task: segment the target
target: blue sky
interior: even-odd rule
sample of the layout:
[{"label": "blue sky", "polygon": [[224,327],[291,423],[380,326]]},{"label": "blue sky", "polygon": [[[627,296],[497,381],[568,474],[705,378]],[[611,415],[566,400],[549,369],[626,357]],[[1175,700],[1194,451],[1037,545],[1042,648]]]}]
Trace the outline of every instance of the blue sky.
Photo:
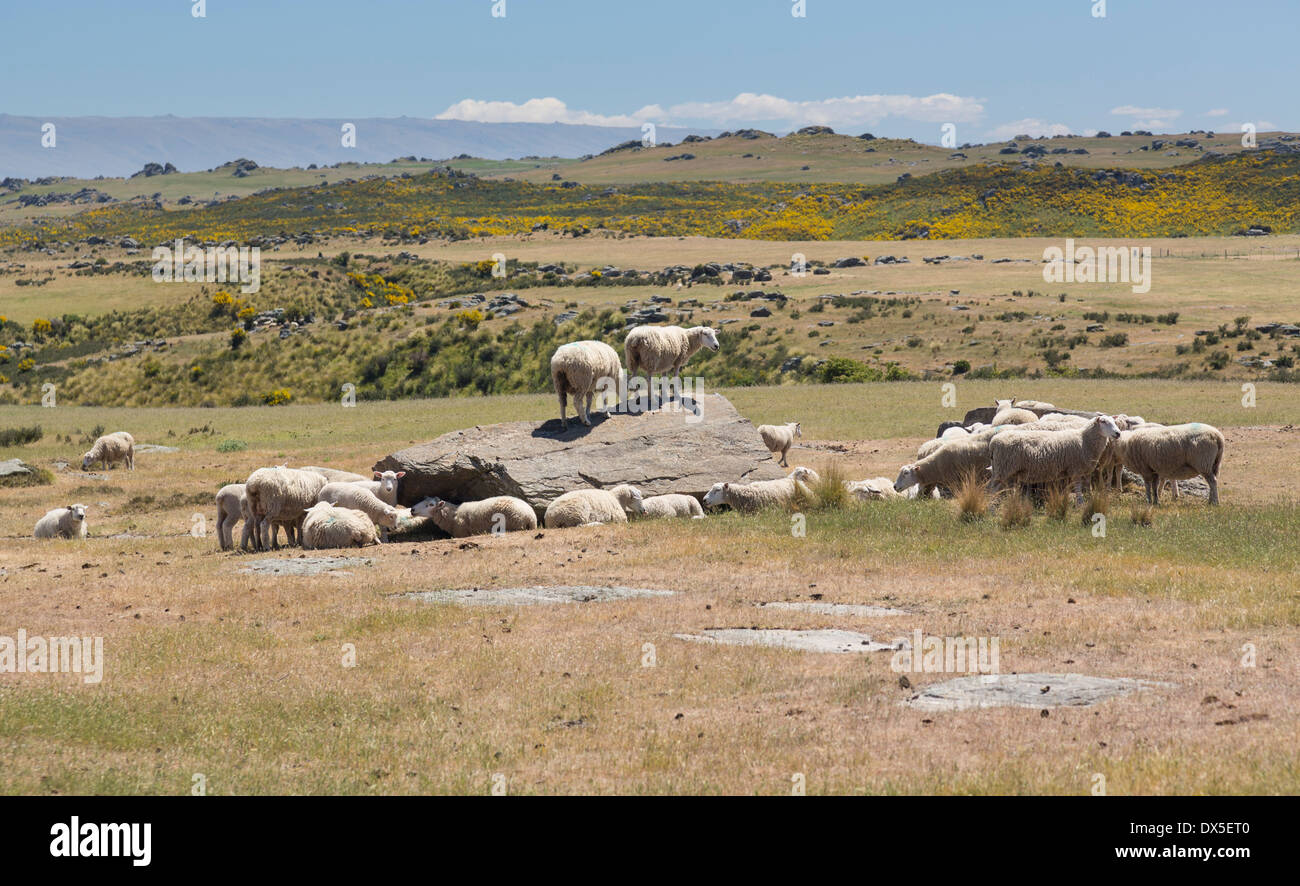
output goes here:
[{"label": "blue sky", "polygon": [[943,123],[955,123],[958,141],[985,141],[1012,135],[1141,128],[1168,132],[1207,128],[1236,131],[1242,121],[1266,129],[1300,129],[1297,36],[1300,32],[1300,0],[1228,3],[1205,0],[1104,0],[1105,18],[1093,17],[1097,0],[804,0],[805,18],[792,17],[795,0],[507,0],[504,19],[492,17],[495,0],[296,0],[207,0],[204,19],[191,16],[192,0],[6,3],[4,26],[11,39],[0,59],[0,113],[31,115],[330,117],[439,116],[490,121],[680,124],[714,128],[753,126],[782,130],[813,123],[937,143]]}]

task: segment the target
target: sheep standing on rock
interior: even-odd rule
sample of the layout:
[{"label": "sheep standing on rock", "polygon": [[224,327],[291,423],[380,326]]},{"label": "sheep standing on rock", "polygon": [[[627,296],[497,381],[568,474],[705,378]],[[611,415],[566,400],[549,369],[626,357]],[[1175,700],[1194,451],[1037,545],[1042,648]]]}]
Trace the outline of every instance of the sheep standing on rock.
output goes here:
[{"label": "sheep standing on rock", "polygon": [[787,454],[796,437],[801,437],[801,424],[797,422],[791,422],[783,425],[760,425],[757,429],[759,434],[768,450],[773,453],[774,459],[779,454],[779,465],[788,466]]},{"label": "sheep standing on rock", "polygon": [[251,516],[248,510],[245,484],[229,484],[222,487],[216,494],[217,518],[217,529],[221,551],[227,551],[233,548],[233,527],[243,519],[244,524],[241,536],[240,549],[247,549],[253,532],[253,521],[247,517]]},{"label": "sheep standing on rock", "polygon": [[34,538],[39,539],[63,538],[68,539],[85,539],[87,534],[86,505],[78,503],[49,511],[35,524]]},{"label": "sheep standing on rock", "polygon": [[317,494],[317,502],[324,502],[365,513],[381,531],[381,538],[386,542],[388,530],[397,528],[410,520],[411,511],[393,506],[379,497],[367,487],[367,481],[357,482],[326,483]]},{"label": "sheep standing on rock", "polygon": [[643,500],[643,513],[645,517],[662,518],[683,518],[702,519],[704,515],[701,504],[694,496],[683,494],[665,494],[648,497]]},{"label": "sheep standing on rock", "polygon": [[1081,499],[1083,481],[1096,469],[1108,445],[1120,436],[1119,428],[1110,416],[1098,415],[1081,428],[1058,430],[1010,429],[993,436],[989,443],[992,471],[992,489],[997,490],[1014,485],[1021,486],[1039,484],[1074,483]]},{"label": "sheep standing on rock", "polygon": [[576,412],[584,425],[591,426],[589,415],[594,396],[599,387],[608,386],[616,391],[620,385],[622,369],[618,354],[611,346],[602,342],[589,340],[566,344],[557,348],[550,362],[550,370],[555,391],[559,398],[561,419],[564,429],[568,428],[566,413],[568,395],[572,395]]},{"label": "sheep standing on rock", "polygon": [[537,529],[537,516],[531,505],[521,499],[510,496],[497,496],[486,499],[463,503],[459,505],[434,497],[424,499],[411,509],[412,515],[430,518],[441,529],[457,539],[473,535]]},{"label": "sheep standing on rock", "polygon": [[749,512],[771,507],[785,507],[793,504],[798,494],[810,498],[814,495],[807,484],[818,480],[816,473],[808,468],[799,466],[786,478],[767,481],[757,481],[747,484],[723,482],[714,484],[704,497],[704,505],[712,507],[727,505],[735,510]]},{"label": "sheep standing on rock", "polygon": [[555,499],[547,508],[544,515],[544,525],[548,528],[561,528],[601,523],[627,523],[627,513],[641,513],[643,509],[643,496],[636,487],[624,484],[608,489],[581,489],[565,493]]},{"label": "sheep standing on rock", "polygon": [[105,470],[118,463],[124,463],[128,470],[134,471],[134,437],[125,431],[120,431],[98,437],[89,451],[82,456],[82,471],[87,470],[95,462],[100,462]]},{"label": "sheep standing on rock", "polygon": [[300,538],[304,512],[317,503],[317,496],[327,482],[324,476],[315,472],[280,467],[258,469],[251,474],[244,486],[249,510],[254,518],[253,538],[258,551],[277,547],[279,526],[285,526],[289,544],[294,544],[296,532]]},{"label": "sheep standing on rock", "polygon": [[626,336],[624,349],[629,377],[644,372],[647,376],[662,375],[671,378],[679,378],[682,370],[691,357],[703,347],[716,351],[720,348],[716,332],[708,326],[697,326],[686,329],[676,326],[662,327],[644,325],[633,328]]},{"label": "sheep standing on rock", "polygon": [[1123,432],[1115,444],[1116,453],[1124,466],[1143,477],[1148,502],[1158,504],[1160,482],[1166,480],[1175,481],[1201,475],[1209,487],[1209,504],[1218,505],[1217,481],[1225,446],[1225,438],[1217,428],[1201,422],[1169,426],[1142,425],[1133,430]]},{"label": "sheep standing on rock", "polygon": [[305,550],[368,546],[379,543],[377,529],[369,517],[361,511],[334,506],[326,502],[320,502],[305,510],[301,529],[302,546]]}]

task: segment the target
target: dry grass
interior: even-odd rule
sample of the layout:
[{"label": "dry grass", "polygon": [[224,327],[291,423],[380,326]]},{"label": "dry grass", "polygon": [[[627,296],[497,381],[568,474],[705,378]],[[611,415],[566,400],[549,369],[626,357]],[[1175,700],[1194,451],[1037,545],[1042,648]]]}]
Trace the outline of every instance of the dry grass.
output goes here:
[{"label": "dry grass", "polygon": [[1003,530],[1029,526],[1034,513],[1034,503],[1022,490],[1005,495],[1000,502],[999,513],[999,522]]},{"label": "dry grass", "polygon": [[1069,491],[1064,484],[1053,484],[1047,488],[1044,494],[1044,511],[1051,520],[1064,521],[1068,516],[1071,504],[1071,499]]},{"label": "dry grass", "polygon": [[968,522],[982,519],[987,515],[991,502],[991,498],[986,484],[983,479],[970,472],[965,475],[953,491],[953,499],[961,519]]}]

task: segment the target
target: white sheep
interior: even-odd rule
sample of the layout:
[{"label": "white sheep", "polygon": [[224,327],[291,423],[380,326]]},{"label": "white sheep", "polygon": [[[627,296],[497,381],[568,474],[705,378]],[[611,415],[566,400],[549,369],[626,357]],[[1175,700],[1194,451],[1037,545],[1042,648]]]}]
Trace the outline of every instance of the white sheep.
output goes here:
[{"label": "white sheep", "polygon": [[1121,434],[1115,444],[1116,453],[1124,466],[1143,477],[1148,502],[1158,505],[1159,487],[1164,480],[1173,480],[1176,500],[1177,480],[1190,478],[1199,474],[1206,480],[1209,490],[1209,504],[1218,505],[1217,481],[1225,446],[1225,438],[1217,428],[1202,422],[1168,426],[1143,425]]},{"label": "white sheep", "polygon": [[596,391],[603,386],[615,391],[621,387],[622,369],[618,354],[612,347],[603,342],[589,340],[565,344],[558,347],[551,359],[550,368],[553,384],[560,403],[560,415],[563,427],[568,428],[566,413],[567,397],[572,394],[576,413],[584,425],[592,425],[589,416]]},{"label": "white sheep", "polygon": [[627,523],[627,513],[641,513],[643,508],[643,496],[636,487],[624,484],[608,489],[583,489],[567,492],[556,498],[547,508],[544,515],[544,525],[548,528],[559,528],[588,525],[595,523]]},{"label": "white sheep", "polygon": [[346,471],[324,467],[310,466],[306,466],[299,469],[301,470],[319,473],[326,477],[328,482],[367,482],[368,478],[362,475]]},{"label": "white sheep", "polygon": [[629,377],[644,371],[648,375],[665,375],[669,378],[678,378],[685,364],[703,347],[717,352],[719,345],[716,332],[708,326],[697,326],[686,329],[676,326],[659,327],[642,325],[633,328],[625,338],[624,349]]},{"label": "white sheep", "polygon": [[244,523],[239,549],[247,549],[253,533],[253,521],[248,519],[251,515],[248,508],[245,484],[229,484],[222,487],[217,493],[215,498],[217,509],[217,529],[220,547],[224,552],[233,548],[233,527],[243,519]]},{"label": "white sheep", "polygon": [[993,489],[998,490],[1014,485],[1074,483],[1081,498],[1083,481],[1093,473],[1110,442],[1120,437],[1120,432],[1111,416],[1097,415],[1083,427],[1058,430],[1013,428],[993,436],[989,444]]},{"label": "white sheep", "polygon": [[430,518],[440,529],[457,538],[473,535],[537,529],[536,513],[532,506],[521,499],[510,496],[496,496],[486,499],[456,504],[434,497],[424,499],[410,509],[414,516]]},{"label": "white sheep", "polygon": [[877,477],[871,479],[847,482],[845,486],[846,490],[857,499],[865,501],[903,499],[904,495],[894,489],[894,482],[885,477]]},{"label": "white sheep", "polygon": [[996,435],[990,431],[969,435],[964,438],[949,440],[926,456],[901,468],[893,487],[895,492],[902,493],[914,486],[920,486],[919,494],[928,498],[937,488],[954,489],[969,476],[981,481],[985,478],[990,459],[989,448],[991,439]]},{"label": "white sheep", "polygon": [[693,496],[684,494],[663,494],[661,495],[648,497],[643,500],[643,513],[645,517],[664,518],[685,518],[702,519],[704,515],[702,507],[698,499]]},{"label": "white sheep", "polygon": [[1009,407],[998,410],[991,423],[993,426],[1006,425],[1018,425],[1030,423],[1038,420],[1039,416],[1031,410],[1015,407]]},{"label": "white sheep", "polygon": [[786,507],[795,502],[797,495],[811,498],[813,494],[806,484],[816,481],[818,475],[811,469],[799,466],[787,477],[775,480],[753,482],[748,484],[724,482],[716,483],[709,489],[704,498],[704,505],[712,507],[727,505],[738,511],[753,511],[773,507]]},{"label": "white sheep", "polygon": [[99,461],[106,470],[115,464],[122,463],[130,470],[134,471],[134,438],[128,432],[120,431],[101,436],[95,440],[90,450],[83,455],[82,470],[88,470],[92,463]]},{"label": "white sheep", "polygon": [[370,518],[362,511],[334,506],[326,502],[320,502],[305,510],[301,530],[304,550],[352,547],[365,547],[379,542],[377,530]]},{"label": "white sheep", "polygon": [[63,538],[68,539],[85,539],[87,535],[86,505],[78,503],[49,511],[35,524],[34,538],[41,539]]},{"label": "white sheep", "polygon": [[962,426],[954,426],[946,429],[937,439],[944,440],[948,440],[968,436],[972,433],[972,430]]},{"label": "white sheep", "polygon": [[383,500],[368,487],[368,481],[352,482],[326,483],[316,495],[317,502],[325,502],[349,509],[362,511],[380,528],[382,539],[386,542],[388,531],[409,522],[412,512],[404,508],[397,507]]},{"label": "white sheep", "polygon": [[1041,410],[1048,411],[1058,408],[1050,403],[1029,399],[1022,399],[1011,398],[1007,399],[999,399],[995,400],[995,410],[999,411],[1005,408],[1022,408],[1030,410]]},{"label": "white sheep", "polygon": [[258,469],[251,474],[244,486],[249,510],[254,518],[253,539],[258,550],[277,547],[278,527],[284,526],[291,546],[295,541],[295,531],[300,538],[304,512],[317,503],[317,495],[327,482],[324,476],[316,472],[280,467]]},{"label": "white sheep", "polygon": [[779,454],[779,463],[783,466],[788,466],[787,454],[792,445],[795,438],[802,436],[800,422],[791,422],[783,425],[761,425],[756,429],[768,450],[773,453],[774,458]]}]

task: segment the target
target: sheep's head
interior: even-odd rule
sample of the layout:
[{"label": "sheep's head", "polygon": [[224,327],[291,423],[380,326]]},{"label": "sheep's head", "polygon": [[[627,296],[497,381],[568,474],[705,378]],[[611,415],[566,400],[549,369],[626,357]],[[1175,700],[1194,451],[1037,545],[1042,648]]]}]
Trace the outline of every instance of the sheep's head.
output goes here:
[{"label": "sheep's head", "polygon": [[798,466],[791,472],[790,476],[798,482],[807,483],[816,482],[820,480],[819,474],[814,470],[810,468],[802,466]]},{"label": "sheep's head", "polygon": [[84,454],[82,459],[81,468],[83,471],[88,470],[93,459],[93,451],[89,451]]},{"label": "sheep's head", "polygon": [[626,512],[633,513],[644,513],[643,495],[640,490],[630,484],[622,484],[610,490],[617,498]]},{"label": "sheep's head", "polygon": [[71,515],[75,520],[80,521],[84,520],[86,515],[87,506],[83,504],[78,503],[67,506]]},{"label": "sheep's head", "polygon": [[323,514],[334,508],[336,506],[328,502],[318,502],[310,508],[304,509],[306,515],[310,516],[314,514]]},{"label": "sheep's head", "polygon": [[801,423],[795,421],[794,426],[794,436],[798,437],[802,437],[801,428]]},{"label": "sheep's head", "polygon": [[398,472],[388,471],[380,472],[375,470],[373,478],[381,483],[381,492],[394,496],[396,495],[398,481],[405,476],[405,471]]},{"label": "sheep's head", "polygon": [[707,326],[700,326],[690,330],[697,335],[699,343],[703,346],[713,351],[719,350],[719,344],[716,331]]},{"label": "sheep's head", "polygon": [[902,467],[894,484],[894,488],[896,492],[901,492],[915,485],[919,482],[916,472],[916,464],[909,464]]},{"label": "sheep's head", "polygon": [[1007,399],[995,399],[995,407],[998,412],[1004,409],[1011,408],[1014,406],[1014,398],[1009,398]]},{"label": "sheep's head", "polygon": [[714,483],[705,495],[703,501],[706,506],[718,506],[724,504],[726,500],[726,496],[730,483]]},{"label": "sheep's head", "polygon": [[435,511],[437,511],[442,503],[441,499],[437,497],[429,497],[420,501],[409,510],[411,514],[418,517],[431,517]]},{"label": "sheep's head", "polygon": [[395,520],[396,526],[390,528],[395,528],[413,523],[413,513],[411,509],[403,508],[395,508],[396,518]]},{"label": "sheep's head", "polygon": [[1112,440],[1120,438],[1120,430],[1115,421],[1111,416],[1105,415],[1100,415],[1093,420],[1102,430],[1105,437]]}]

